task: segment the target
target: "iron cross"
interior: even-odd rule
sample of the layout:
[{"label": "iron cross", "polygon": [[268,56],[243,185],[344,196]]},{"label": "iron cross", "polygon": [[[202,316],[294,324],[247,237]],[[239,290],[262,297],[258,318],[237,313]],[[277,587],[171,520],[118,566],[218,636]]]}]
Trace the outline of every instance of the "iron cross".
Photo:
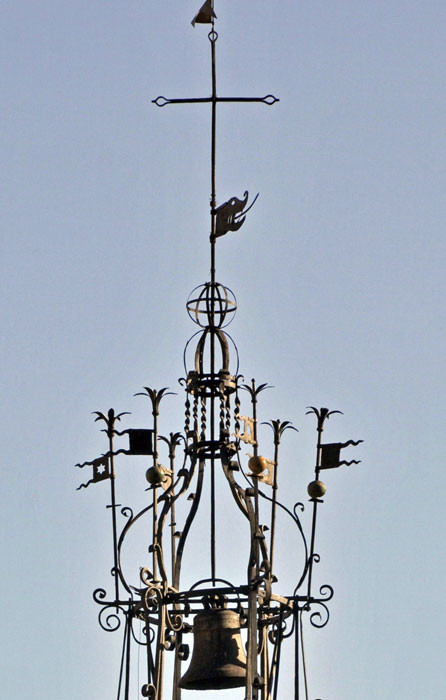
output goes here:
[{"label": "iron cross", "polygon": [[175,98],[171,99],[163,96],[159,96],[152,101],[156,106],[161,107],[171,104],[180,104],[211,103],[212,107],[211,140],[211,249],[211,279],[214,280],[215,272],[215,249],[216,227],[216,113],[217,103],[222,102],[242,102],[246,103],[251,102],[256,102],[265,104],[270,106],[279,101],[274,95],[269,94],[263,97],[221,97],[217,95],[216,78],[216,69],[215,46],[218,36],[213,26],[214,23],[212,18],[212,29],[208,35],[211,46],[212,86],[212,93],[210,97],[188,98]]}]

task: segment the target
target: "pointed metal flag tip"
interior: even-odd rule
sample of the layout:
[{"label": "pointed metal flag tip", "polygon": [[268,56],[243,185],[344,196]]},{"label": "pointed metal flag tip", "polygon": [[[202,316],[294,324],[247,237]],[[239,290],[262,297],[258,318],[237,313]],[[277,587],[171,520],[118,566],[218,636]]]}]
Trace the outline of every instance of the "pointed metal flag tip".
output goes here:
[{"label": "pointed metal flag tip", "polygon": [[206,0],[197,13],[193,19],[191,23],[194,28],[196,23],[212,23],[212,19],[216,17],[213,7],[213,0]]}]

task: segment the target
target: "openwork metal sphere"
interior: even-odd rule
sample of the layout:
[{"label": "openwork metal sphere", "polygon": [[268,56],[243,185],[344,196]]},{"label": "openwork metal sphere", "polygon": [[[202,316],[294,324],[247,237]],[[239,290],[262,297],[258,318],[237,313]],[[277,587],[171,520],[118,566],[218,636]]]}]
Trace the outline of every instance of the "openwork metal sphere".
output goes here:
[{"label": "openwork metal sphere", "polygon": [[190,318],[202,328],[222,328],[226,326],[230,323],[237,308],[236,298],[232,291],[228,288],[221,284],[209,282],[198,286],[191,292],[187,302],[187,310]]}]

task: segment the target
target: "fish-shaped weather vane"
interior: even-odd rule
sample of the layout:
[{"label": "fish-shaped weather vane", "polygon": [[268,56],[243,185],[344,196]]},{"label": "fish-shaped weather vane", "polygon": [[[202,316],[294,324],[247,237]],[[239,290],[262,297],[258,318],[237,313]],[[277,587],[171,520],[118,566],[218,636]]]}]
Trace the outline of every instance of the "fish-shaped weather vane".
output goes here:
[{"label": "fish-shaped weather vane", "polygon": [[240,229],[244,222],[248,211],[252,208],[259,195],[257,194],[248,208],[245,209],[248,201],[249,193],[245,191],[243,199],[233,197],[215,209],[213,212],[216,216],[215,234],[212,236],[215,238],[225,235],[228,231],[236,231]]}]

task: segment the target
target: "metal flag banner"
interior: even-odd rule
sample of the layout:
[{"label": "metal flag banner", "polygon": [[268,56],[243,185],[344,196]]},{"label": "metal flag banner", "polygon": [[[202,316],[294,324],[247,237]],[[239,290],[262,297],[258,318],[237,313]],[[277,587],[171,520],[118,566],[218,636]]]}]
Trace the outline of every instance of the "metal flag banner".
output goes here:
[{"label": "metal flag banner", "polygon": [[120,434],[128,433],[129,439],[129,447],[128,454],[135,455],[153,455],[153,445],[152,440],[153,434],[153,430],[149,429],[129,429]]},{"label": "metal flag banner", "polygon": [[212,0],[206,0],[197,13],[191,23],[193,27],[197,23],[212,23],[212,19],[216,17],[215,13],[213,9],[213,4]]},{"label": "metal flag banner", "polygon": [[81,465],[81,464],[75,465],[81,468],[88,465],[93,467],[93,474],[92,478],[87,482],[80,485],[77,490],[79,490],[82,488],[86,488],[92,483],[96,483],[110,478],[111,473],[110,468],[109,455],[105,455],[91,462],[87,462]]},{"label": "metal flag banner", "polygon": [[339,443],[321,444],[321,460],[320,469],[325,469],[336,468],[342,465],[360,464],[360,460],[354,460],[348,461],[344,460],[340,460],[340,450],[351,445],[356,446],[363,442],[363,440],[354,441],[350,440],[345,443]]},{"label": "metal flag banner", "polygon": [[128,435],[129,439],[129,448],[110,451],[105,454],[101,457],[94,460],[76,464],[77,467],[82,468],[86,466],[93,466],[93,478],[86,483],[79,486],[77,490],[81,488],[85,488],[92,483],[104,480],[111,477],[110,458],[121,454],[137,456],[149,456],[153,455],[153,429],[128,429],[121,432],[114,430],[114,434],[119,436]]}]

